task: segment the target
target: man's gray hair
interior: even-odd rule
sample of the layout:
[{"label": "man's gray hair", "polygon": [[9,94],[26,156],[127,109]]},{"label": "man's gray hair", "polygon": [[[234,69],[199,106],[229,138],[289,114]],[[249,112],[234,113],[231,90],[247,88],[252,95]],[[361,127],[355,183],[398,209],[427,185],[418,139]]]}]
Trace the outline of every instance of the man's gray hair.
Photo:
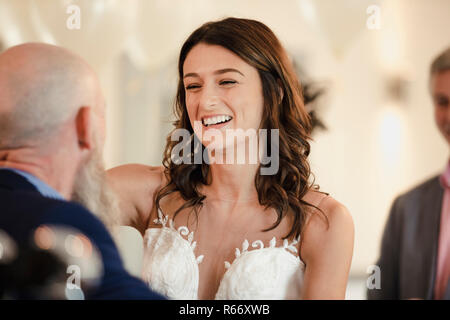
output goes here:
[{"label": "man's gray hair", "polygon": [[430,68],[430,75],[432,75],[436,73],[448,70],[450,70],[450,47],[448,47],[448,48],[437,56],[433,61]]},{"label": "man's gray hair", "polygon": [[[97,92],[91,90],[95,81],[90,68],[85,62],[66,50],[58,47],[41,44],[26,44],[11,48],[3,53],[0,65],[0,102],[3,106],[0,110],[0,149],[17,148],[36,143],[45,143],[50,136],[57,135],[57,131],[64,122],[74,115],[81,106],[88,106],[95,107],[97,100]],[[35,47],[30,52],[25,51],[22,47]]]}]

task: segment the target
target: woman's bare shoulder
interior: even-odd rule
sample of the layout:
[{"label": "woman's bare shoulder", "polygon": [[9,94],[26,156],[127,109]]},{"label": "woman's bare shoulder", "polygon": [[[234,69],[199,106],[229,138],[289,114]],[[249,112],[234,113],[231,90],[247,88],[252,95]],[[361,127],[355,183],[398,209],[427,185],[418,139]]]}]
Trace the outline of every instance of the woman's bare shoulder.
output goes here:
[{"label": "woman's bare shoulder", "polygon": [[121,195],[125,196],[129,200],[133,200],[134,204],[140,208],[145,208],[148,203],[148,199],[153,199],[153,195],[163,186],[166,180],[164,176],[164,167],[160,166],[150,166],[139,164],[126,164],[111,169],[107,171],[108,180],[110,181],[116,190],[120,191]]},{"label": "woman's bare shoulder", "polygon": [[111,186],[116,192],[120,199],[121,207],[124,217],[123,222],[127,225],[131,225],[139,229],[145,228],[151,211],[153,206],[153,201],[155,193],[163,186],[166,180],[164,176],[164,167],[160,166],[150,166],[139,164],[126,164],[107,170],[107,179]]},{"label": "woman's bare shoulder", "polygon": [[306,266],[303,291],[303,299],[344,299],[349,272],[353,255],[354,239],[354,228],[352,216],[346,206],[327,194],[315,195],[318,209],[311,210],[308,216],[301,240],[300,257]]},{"label": "woman's bare shoulder", "polygon": [[325,253],[329,250],[333,250],[332,247],[336,246],[351,246],[353,249],[354,225],[352,216],[346,206],[327,194],[321,193],[314,191],[316,194],[312,195],[316,201],[311,203],[321,210],[312,209],[307,218],[302,238],[302,257],[307,260],[309,257],[313,257],[318,254]]},{"label": "woman's bare shoulder", "polygon": [[124,187],[128,189],[135,189],[143,191],[146,190],[157,189],[164,181],[164,168],[161,166],[151,166],[139,164],[127,164],[112,168],[107,170],[107,174],[108,180],[115,184],[119,184]]}]

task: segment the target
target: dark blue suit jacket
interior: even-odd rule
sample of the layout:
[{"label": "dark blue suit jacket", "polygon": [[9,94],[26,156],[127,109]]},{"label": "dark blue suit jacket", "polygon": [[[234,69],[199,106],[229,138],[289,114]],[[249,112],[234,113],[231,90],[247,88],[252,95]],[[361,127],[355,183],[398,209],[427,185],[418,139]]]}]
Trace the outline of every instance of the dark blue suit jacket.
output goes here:
[{"label": "dark blue suit jacket", "polygon": [[90,239],[100,252],[103,263],[104,273],[99,286],[93,293],[85,298],[89,299],[165,299],[160,295],[152,291],[142,281],[128,274],[125,269],[117,249],[110,235],[100,220],[80,205],[70,202],[51,199],[43,196],[23,177],[11,171],[5,170],[0,170],[0,229],[7,232],[19,245],[29,243],[34,230],[42,224],[59,225],[77,229]]}]

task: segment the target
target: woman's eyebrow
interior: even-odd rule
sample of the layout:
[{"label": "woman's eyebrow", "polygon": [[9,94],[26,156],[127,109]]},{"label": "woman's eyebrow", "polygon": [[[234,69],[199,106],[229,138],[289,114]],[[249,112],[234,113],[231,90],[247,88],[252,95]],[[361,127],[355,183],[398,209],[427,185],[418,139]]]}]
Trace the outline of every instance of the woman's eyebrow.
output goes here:
[{"label": "woman's eyebrow", "polygon": [[224,68],[226,69],[221,69],[214,72],[215,75],[220,74],[222,74],[230,72],[234,72],[238,73],[243,76],[245,75],[238,70],[233,68]]},{"label": "woman's eyebrow", "polygon": [[[235,72],[245,77],[243,73],[242,74],[239,70],[232,68],[224,68],[226,69],[215,70],[213,74],[215,75],[222,74],[230,72]],[[198,77],[200,76],[196,73],[188,73],[182,78],[193,77]]]}]

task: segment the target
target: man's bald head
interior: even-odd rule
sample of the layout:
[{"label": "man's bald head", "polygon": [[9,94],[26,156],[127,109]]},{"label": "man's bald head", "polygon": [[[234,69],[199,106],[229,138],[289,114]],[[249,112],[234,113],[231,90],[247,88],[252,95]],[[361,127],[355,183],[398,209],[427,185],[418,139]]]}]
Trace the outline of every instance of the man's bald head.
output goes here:
[{"label": "man's bald head", "polygon": [[52,136],[65,122],[74,117],[81,107],[91,107],[99,116],[103,117],[104,102],[97,77],[87,63],[77,56],[62,48],[51,45],[39,43],[29,43],[13,47],[0,54],[0,149],[12,149],[44,143],[46,138]]}]

